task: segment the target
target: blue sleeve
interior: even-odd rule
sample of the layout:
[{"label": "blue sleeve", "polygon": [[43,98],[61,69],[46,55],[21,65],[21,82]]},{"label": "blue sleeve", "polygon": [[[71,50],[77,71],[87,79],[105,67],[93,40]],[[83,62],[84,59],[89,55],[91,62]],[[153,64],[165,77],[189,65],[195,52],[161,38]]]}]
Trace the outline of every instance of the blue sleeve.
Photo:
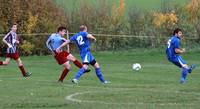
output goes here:
[{"label": "blue sleeve", "polygon": [[74,35],[70,38],[70,42],[72,42],[76,41],[76,36]]},{"label": "blue sleeve", "polygon": [[87,32],[83,32],[82,35],[83,38],[87,38],[88,33]]},{"label": "blue sleeve", "polygon": [[174,43],[174,47],[176,48],[180,48],[180,42],[177,38]]},{"label": "blue sleeve", "polygon": [[49,50],[52,51],[52,48],[50,44],[51,42],[51,37],[50,35],[47,41],[46,40],[46,45]]}]

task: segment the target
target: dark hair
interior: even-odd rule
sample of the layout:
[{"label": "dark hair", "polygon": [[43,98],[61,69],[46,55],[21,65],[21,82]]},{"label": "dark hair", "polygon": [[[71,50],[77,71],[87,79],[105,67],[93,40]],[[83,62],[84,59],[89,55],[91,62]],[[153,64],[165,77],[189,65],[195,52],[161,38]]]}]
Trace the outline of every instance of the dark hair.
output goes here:
[{"label": "dark hair", "polygon": [[173,33],[173,35],[177,34],[178,32],[183,31],[179,28],[176,28]]},{"label": "dark hair", "polygon": [[81,25],[79,28],[80,31],[84,31],[87,27],[85,25]]},{"label": "dark hair", "polygon": [[59,28],[58,26],[57,32],[59,32],[63,30],[66,30],[66,27],[62,26],[60,26]]},{"label": "dark hair", "polygon": [[15,25],[19,25],[17,23],[13,23],[12,26]]},{"label": "dark hair", "polygon": [[16,23],[12,23],[12,25],[11,23],[9,27],[11,28],[15,25],[19,25]]}]

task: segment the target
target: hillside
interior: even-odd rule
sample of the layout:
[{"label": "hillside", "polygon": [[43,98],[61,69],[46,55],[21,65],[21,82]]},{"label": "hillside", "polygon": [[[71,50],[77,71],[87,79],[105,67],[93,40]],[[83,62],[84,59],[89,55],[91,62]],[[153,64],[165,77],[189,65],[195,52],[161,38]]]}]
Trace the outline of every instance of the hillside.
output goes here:
[{"label": "hillside", "polygon": [[[165,4],[168,6],[175,4],[179,4],[182,5],[186,4],[188,0],[148,0],[148,3],[147,0],[125,0],[125,4],[126,10],[130,8],[130,7],[134,7],[144,10],[142,9],[147,10],[160,10],[164,3]],[[73,9],[78,7],[80,4],[81,0],[55,0],[55,1],[58,5],[62,6],[66,9],[73,10]],[[109,4],[111,5],[116,2],[118,5],[120,0],[104,0]],[[95,6],[95,5],[99,5],[97,3],[97,0],[83,0]]]}]

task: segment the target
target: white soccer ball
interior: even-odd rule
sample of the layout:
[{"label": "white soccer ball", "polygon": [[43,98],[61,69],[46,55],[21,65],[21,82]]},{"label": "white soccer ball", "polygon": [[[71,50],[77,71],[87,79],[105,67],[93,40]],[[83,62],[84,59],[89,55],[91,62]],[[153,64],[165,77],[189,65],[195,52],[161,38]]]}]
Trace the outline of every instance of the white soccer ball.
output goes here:
[{"label": "white soccer ball", "polygon": [[132,69],[137,71],[141,69],[141,65],[139,63],[135,63],[132,65]]}]

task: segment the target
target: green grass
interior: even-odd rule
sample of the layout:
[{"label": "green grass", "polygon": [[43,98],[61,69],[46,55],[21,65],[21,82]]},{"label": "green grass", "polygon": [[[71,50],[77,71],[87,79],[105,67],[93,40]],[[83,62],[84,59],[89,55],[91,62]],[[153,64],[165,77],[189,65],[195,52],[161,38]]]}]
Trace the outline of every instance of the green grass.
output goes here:
[{"label": "green grass", "polygon": [[[14,61],[12,61],[10,65],[5,67],[0,66],[0,108],[3,109],[76,109],[198,109],[200,101],[200,69],[198,66],[192,74],[188,76],[188,82],[183,85],[179,84],[180,74],[181,76],[180,69],[168,62],[165,57],[162,51],[156,50],[132,50],[134,51],[120,52],[115,53],[107,52],[93,53],[100,64],[104,75],[106,79],[111,81],[111,84],[105,85],[100,84],[94,72],[93,71],[81,77],[78,85],[72,84],[70,80],[75,74],[78,69],[74,66],[65,80],[63,84],[56,82],[61,72],[62,67],[56,64],[54,59],[50,56],[41,56],[21,57],[27,69],[33,73],[32,77],[26,79],[22,77]],[[192,52],[183,56],[185,60],[187,60],[189,64],[193,63],[200,64],[199,58],[200,54],[199,52]],[[142,64],[142,70],[138,71],[139,72],[131,70],[131,65],[136,62]],[[70,100],[66,99],[67,95]],[[5,58],[1,58],[2,61]]]}]

